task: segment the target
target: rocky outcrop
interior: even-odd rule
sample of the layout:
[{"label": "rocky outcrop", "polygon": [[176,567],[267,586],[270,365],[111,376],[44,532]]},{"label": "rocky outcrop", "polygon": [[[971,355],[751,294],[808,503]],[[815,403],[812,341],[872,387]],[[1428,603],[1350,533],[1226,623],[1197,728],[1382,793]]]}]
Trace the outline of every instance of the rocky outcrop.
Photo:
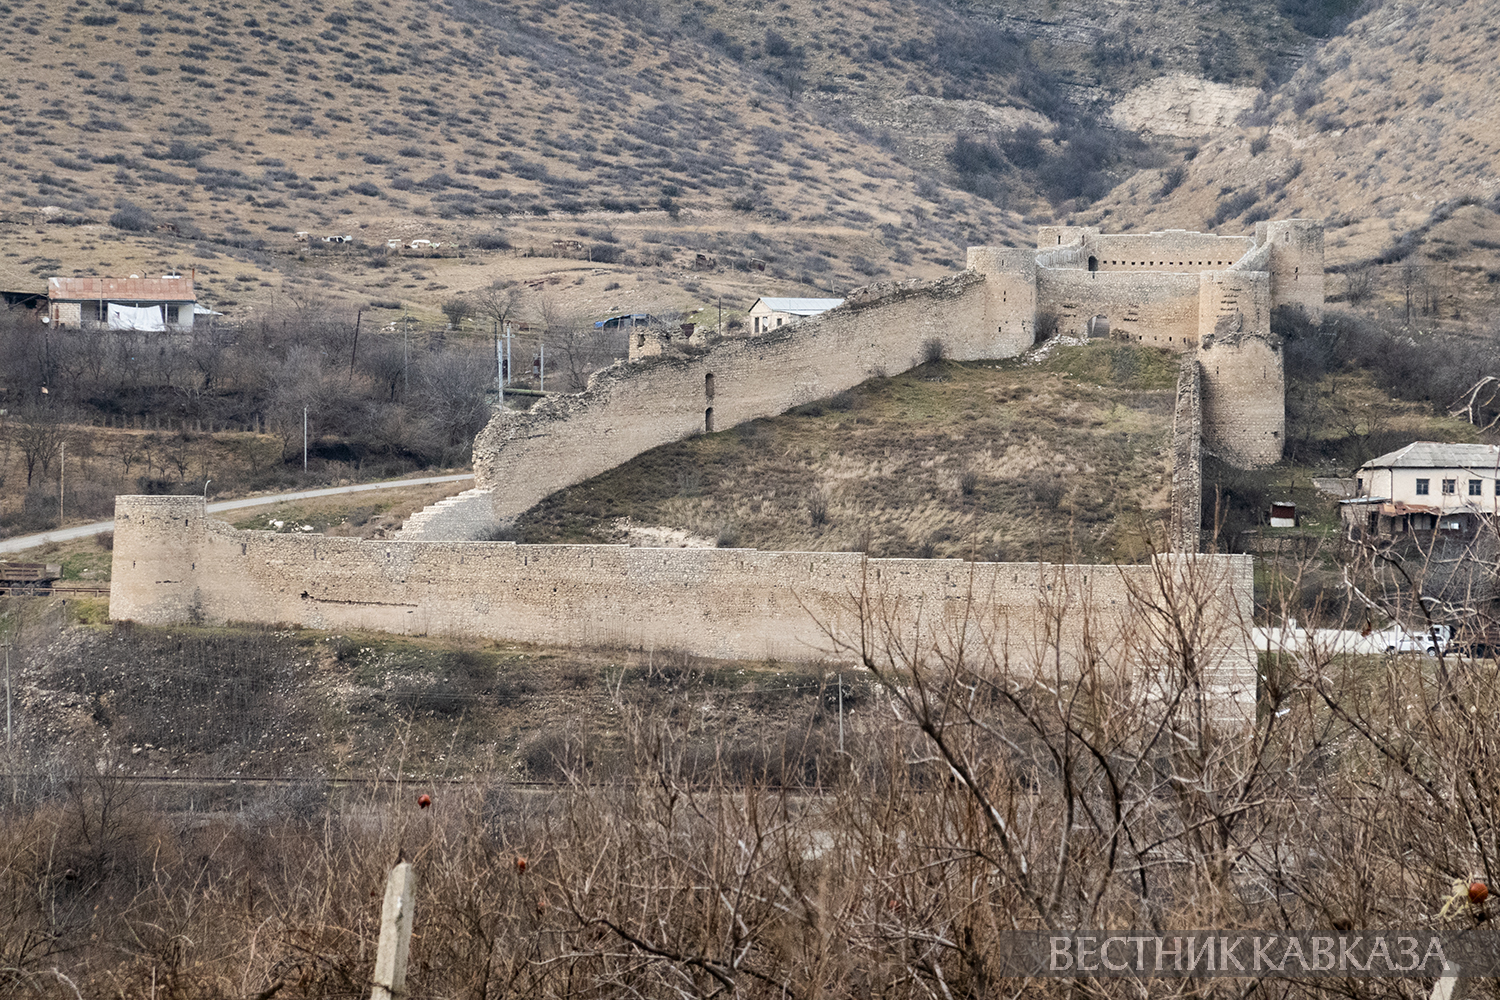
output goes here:
[{"label": "rocky outcrop", "polygon": [[1185,138],[1198,138],[1208,136],[1232,125],[1239,116],[1253,105],[1259,91],[1255,88],[1226,85],[1180,73],[1162,77],[1135,88],[1117,103],[1113,110],[1113,119],[1122,127],[1148,134]]}]

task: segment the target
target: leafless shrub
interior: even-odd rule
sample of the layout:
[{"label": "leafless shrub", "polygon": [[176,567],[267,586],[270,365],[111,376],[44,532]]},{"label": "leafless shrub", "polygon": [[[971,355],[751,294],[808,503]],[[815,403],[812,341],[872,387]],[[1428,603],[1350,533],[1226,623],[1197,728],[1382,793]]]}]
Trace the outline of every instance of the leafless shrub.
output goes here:
[{"label": "leafless shrub", "polygon": [[829,514],[829,495],[821,489],[812,491],[808,496],[807,503],[810,523],[814,526],[819,526],[827,523]]}]

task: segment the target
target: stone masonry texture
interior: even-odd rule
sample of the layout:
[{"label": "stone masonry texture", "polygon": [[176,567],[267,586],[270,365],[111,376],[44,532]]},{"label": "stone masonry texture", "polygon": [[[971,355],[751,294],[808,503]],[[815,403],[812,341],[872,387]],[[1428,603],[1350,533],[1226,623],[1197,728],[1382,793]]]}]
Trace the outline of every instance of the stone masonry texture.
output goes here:
[{"label": "stone masonry texture", "polygon": [[[852,291],[844,306],[759,336],[730,339],[701,354],[646,356],[599,372],[583,394],[550,396],[526,412],[498,412],[474,443],[477,486],[490,491],[494,523],[506,523],[551,493],[606,471],[653,447],[703,431],[721,430],[850,388],[875,374],[901,372],[924,360],[928,341],[939,341],[946,356],[961,360],[1014,357],[1034,345],[1039,317],[1055,320],[1058,332],[1077,335],[1107,328],[1111,337],[1199,355],[1207,450],[1246,468],[1278,462],[1284,434],[1284,391],[1280,347],[1270,333],[1270,312],[1278,305],[1296,305],[1316,317],[1323,305],[1323,229],[1318,221],[1290,220],[1258,225],[1254,239],[1183,231],[1108,235],[1093,227],[1041,227],[1036,250],[972,246],[966,271],[934,282],[881,283]],[[438,523],[475,524],[468,517]]]},{"label": "stone masonry texture", "polygon": [[[1072,670],[1085,654],[1137,671],[1181,661],[1173,636],[1191,634],[1206,682],[1235,704],[1254,694],[1254,654],[1247,639],[1251,610],[1251,563],[1246,556],[1165,556],[1145,565],[1101,566],[867,558],[858,553],[766,552],[736,549],[652,549],[610,545],[534,546],[505,542],[418,542],[243,531],[207,517],[202,497],[118,497],[110,617],[149,624],[250,622],[548,643],[664,648],[717,657],[850,662],[859,643],[861,617],[883,622],[899,641],[919,651],[960,640],[981,644],[1013,670]],[[1163,607],[1189,621],[1186,631],[1163,617]]]}]

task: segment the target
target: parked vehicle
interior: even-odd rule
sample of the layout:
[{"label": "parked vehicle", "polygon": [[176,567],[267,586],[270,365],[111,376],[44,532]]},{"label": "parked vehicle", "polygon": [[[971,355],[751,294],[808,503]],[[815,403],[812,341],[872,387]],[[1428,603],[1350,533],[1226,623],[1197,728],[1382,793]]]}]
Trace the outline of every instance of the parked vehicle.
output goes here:
[{"label": "parked vehicle", "polygon": [[1466,622],[1461,625],[1455,636],[1451,647],[1453,652],[1465,657],[1486,659],[1500,656],[1500,629],[1493,624],[1480,624],[1472,622]]},{"label": "parked vehicle", "polygon": [[1432,656],[1446,653],[1453,636],[1452,626],[1444,625],[1433,626],[1425,632],[1410,632],[1400,625],[1393,626],[1382,633],[1385,653],[1397,653],[1420,652]]}]

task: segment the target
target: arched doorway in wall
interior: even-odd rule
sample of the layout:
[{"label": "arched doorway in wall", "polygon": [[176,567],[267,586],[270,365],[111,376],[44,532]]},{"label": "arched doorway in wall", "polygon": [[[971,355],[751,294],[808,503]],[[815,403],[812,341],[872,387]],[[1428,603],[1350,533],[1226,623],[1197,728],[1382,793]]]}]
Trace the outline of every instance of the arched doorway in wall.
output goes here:
[{"label": "arched doorway in wall", "polygon": [[714,433],[714,411],[712,406],[705,409],[704,422],[704,433]]},{"label": "arched doorway in wall", "polygon": [[1088,259],[1088,270],[1091,272],[1097,272],[1099,269],[1099,259],[1095,256],[1090,256]]},{"label": "arched doorway in wall", "polygon": [[1088,320],[1086,326],[1087,334],[1090,339],[1110,337],[1110,323],[1106,315],[1098,314]]}]

